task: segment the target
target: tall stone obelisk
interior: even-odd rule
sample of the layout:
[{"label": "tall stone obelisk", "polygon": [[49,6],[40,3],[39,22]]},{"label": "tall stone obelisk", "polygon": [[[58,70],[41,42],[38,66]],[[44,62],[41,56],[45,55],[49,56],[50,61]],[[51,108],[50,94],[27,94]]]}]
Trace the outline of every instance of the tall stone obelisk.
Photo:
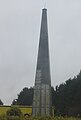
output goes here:
[{"label": "tall stone obelisk", "polygon": [[50,70],[49,52],[48,38],[48,34],[47,19],[47,10],[45,7],[42,11],[42,17],[41,26],[40,37],[39,46],[38,55],[37,64],[36,73],[35,82],[34,91],[33,102],[32,115],[35,116],[47,116],[51,115],[52,111],[51,113],[52,110],[51,101],[52,103],[51,98],[51,85]]}]

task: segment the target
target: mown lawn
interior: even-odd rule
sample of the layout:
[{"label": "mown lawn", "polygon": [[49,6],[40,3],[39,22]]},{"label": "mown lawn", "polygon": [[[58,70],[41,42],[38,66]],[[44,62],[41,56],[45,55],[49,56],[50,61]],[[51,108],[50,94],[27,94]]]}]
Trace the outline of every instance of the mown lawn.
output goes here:
[{"label": "mown lawn", "polygon": [[7,118],[6,114],[7,110],[8,110],[12,107],[10,106],[0,106],[0,120],[81,120],[81,118],[65,117],[34,117],[34,118],[31,116],[29,117],[25,116],[24,118],[24,114],[27,113],[31,115],[32,112],[32,107],[27,107],[19,106],[15,106],[13,107],[18,107],[21,111],[23,114],[23,116],[21,117],[14,117],[14,116],[10,118]]},{"label": "mown lawn", "polygon": [[[32,112],[32,108],[30,107],[17,106],[13,106],[16,107],[18,107],[21,111],[23,114],[24,115],[26,113],[31,114]],[[7,110],[8,110],[12,107],[10,106],[0,106],[0,117],[2,115],[6,115]]]},{"label": "mown lawn", "polygon": [[81,120],[80,118],[76,118],[70,117],[71,118],[65,117],[67,118],[59,117],[34,117],[36,118],[28,117],[30,118],[26,117],[19,118],[17,117],[8,118],[5,116],[1,117],[0,116],[0,120]]}]

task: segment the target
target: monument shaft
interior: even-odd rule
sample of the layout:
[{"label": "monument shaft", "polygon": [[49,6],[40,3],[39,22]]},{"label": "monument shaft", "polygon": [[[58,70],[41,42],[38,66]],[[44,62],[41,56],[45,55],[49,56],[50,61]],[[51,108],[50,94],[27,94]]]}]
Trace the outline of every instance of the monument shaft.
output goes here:
[{"label": "monument shaft", "polygon": [[49,54],[48,36],[47,20],[47,9],[44,8],[42,11],[42,15],[41,28],[40,35],[39,48],[38,53],[37,66],[36,71],[35,84],[34,89],[33,104],[33,108],[32,112],[33,116],[38,116],[36,115],[43,116],[47,116],[51,115],[51,109],[52,111],[51,106],[52,108],[51,103],[51,85],[50,70]]}]

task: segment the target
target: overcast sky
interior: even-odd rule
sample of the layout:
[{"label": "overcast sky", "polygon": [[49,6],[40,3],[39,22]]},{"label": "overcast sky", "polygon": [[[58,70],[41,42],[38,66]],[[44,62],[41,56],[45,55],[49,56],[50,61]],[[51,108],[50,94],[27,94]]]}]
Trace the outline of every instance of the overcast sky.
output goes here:
[{"label": "overcast sky", "polygon": [[50,56],[51,76],[52,86],[54,86],[59,85],[59,84],[64,82],[75,75],[77,75],[81,69],[81,0],[29,0],[0,0],[0,99],[6,104],[11,104],[11,103],[13,99],[17,98],[17,94],[25,87],[29,87],[34,85],[35,77],[36,66],[38,49],[39,37],[40,33],[41,15],[41,11],[44,6],[45,2],[46,1],[46,5],[48,10],[48,14],[49,42]]}]

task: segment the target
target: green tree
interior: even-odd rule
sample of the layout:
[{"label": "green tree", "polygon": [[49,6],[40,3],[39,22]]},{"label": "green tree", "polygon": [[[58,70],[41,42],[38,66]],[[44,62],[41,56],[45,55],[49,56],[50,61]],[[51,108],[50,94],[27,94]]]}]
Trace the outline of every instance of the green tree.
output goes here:
[{"label": "green tree", "polygon": [[15,99],[12,101],[12,105],[17,105],[17,99]]},{"label": "green tree", "polygon": [[3,105],[3,103],[1,99],[0,100],[0,105]]},{"label": "green tree", "polygon": [[80,72],[77,76],[72,79],[67,80],[64,84],[60,84],[57,90],[56,89],[53,95],[54,97],[54,105],[56,109],[56,114],[61,115],[78,116],[77,115],[79,114],[81,117],[81,108],[80,110],[81,106],[81,70]]},{"label": "green tree", "polygon": [[18,98],[15,100],[13,100],[12,105],[18,105],[31,106],[33,101],[33,88],[32,87],[30,88],[25,88],[18,94]]}]

